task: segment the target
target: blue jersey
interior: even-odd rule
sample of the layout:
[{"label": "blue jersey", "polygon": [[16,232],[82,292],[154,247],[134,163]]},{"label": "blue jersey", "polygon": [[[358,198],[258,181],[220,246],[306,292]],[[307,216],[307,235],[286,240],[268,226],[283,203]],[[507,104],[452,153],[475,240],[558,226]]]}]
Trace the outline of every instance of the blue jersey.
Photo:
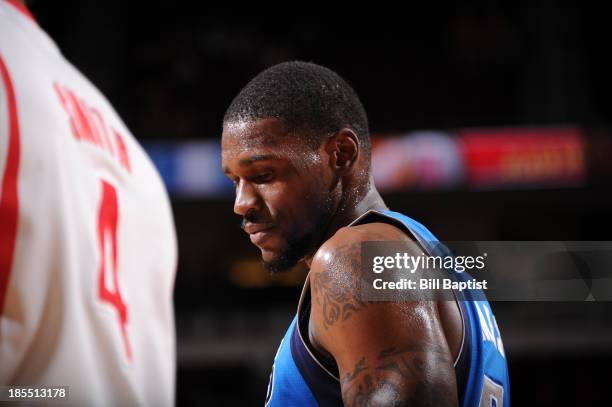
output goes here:
[{"label": "blue jersey", "polygon": [[[500,333],[489,304],[483,294],[476,298],[464,298],[458,302],[463,322],[463,336],[461,349],[454,364],[460,405],[464,407],[484,406],[489,407],[510,407],[508,368]],[[307,406],[342,406],[341,390],[337,372],[329,370],[314,356],[304,338],[308,339],[308,325],[310,313],[310,294],[308,278],[302,293],[297,313],[281,342],[274,360],[266,401],[266,407]],[[422,246],[427,253],[435,256],[448,254],[446,247],[440,244],[433,234],[421,224],[402,214],[390,211],[369,211],[350,225],[354,225],[372,222],[385,222],[399,227]]]}]

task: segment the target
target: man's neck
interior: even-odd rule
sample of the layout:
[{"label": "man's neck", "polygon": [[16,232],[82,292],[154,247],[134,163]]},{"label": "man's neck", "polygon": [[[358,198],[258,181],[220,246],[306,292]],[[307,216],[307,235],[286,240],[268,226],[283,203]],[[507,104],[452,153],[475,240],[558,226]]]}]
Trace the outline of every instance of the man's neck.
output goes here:
[{"label": "man's neck", "polygon": [[[370,180],[370,188],[364,197],[356,203],[350,204],[332,219],[321,241],[323,243],[332,237],[339,229],[348,225],[360,216],[370,210],[381,210],[388,209],[379,193],[374,186],[373,180]],[[316,251],[316,250],[304,259],[309,268]]]}]

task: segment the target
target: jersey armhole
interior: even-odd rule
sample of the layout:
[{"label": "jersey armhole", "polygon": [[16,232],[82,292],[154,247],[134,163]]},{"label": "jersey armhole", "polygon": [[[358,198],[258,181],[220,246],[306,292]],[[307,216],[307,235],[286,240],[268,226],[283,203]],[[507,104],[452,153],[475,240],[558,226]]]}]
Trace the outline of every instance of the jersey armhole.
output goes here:
[{"label": "jersey armhole", "polygon": [[333,372],[325,366],[323,362],[316,356],[311,348],[311,344],[308,338],[308,332],[310,309],[310,296],[309,292],[310,288],[309,278],[310,274],[308,274],[298,306],[295,330],[296,329],[301,343],[308,353],[309,357],[328,375],[336,381],[339,382],[339,374]]},{"label": "jersey armhole", "polygon": [[3,167],[0,172],[0,220],[0,239],[3,243],[0,247],[0,314],[2,316],[12,267],[17,236],[17,231],[19,212],[18,178],[20,157],[20,133],[15,92],[8,68],[0,54],[0,83],[4,90],[6,112],[1,113],[7,115],[8,120],[4,121],[2,132],[6,131],[7,152]]}]

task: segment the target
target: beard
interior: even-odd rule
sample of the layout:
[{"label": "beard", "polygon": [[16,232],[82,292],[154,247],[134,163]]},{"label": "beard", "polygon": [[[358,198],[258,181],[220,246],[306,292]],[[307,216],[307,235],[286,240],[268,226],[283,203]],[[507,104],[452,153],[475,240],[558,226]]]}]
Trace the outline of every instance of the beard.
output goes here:
[{"label": "beard", "polygon": [[262,260],[264,268],[269,272],[273,274],[285,272],[289,271],[307,255],[311,246],[312,234],[304,235],[298,239],[288,243],[288,248],[279,254],[275,259],[268,261]]},{"label": "beard", "polygon": [[319,206],[319,209],[316,214],[310,216],[316,218],[312,228],[306,233],[299,236],[295,236],[287,238],[287,249],[281,252],[275,259],[267,261],[262,260],[264,268],[273,274],[285,272],[290,270],[310,253],[315,253],[322,244],[325,235],[331,219],[334,213],[334,204],[331,196],[327,196]]}]

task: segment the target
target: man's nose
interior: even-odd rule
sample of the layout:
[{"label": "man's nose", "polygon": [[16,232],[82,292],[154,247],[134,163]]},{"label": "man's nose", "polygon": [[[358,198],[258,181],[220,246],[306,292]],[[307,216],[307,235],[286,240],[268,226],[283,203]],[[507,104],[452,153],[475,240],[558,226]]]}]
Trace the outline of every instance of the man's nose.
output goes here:
[{"label": "man's nose", "polygon": [[234,211],[237,215],[244,216],[249,210],[258,210],[259,197],[255,189],[252,184],[245,182],[240,182],[236,190],[236,196],[234,206]]}]

